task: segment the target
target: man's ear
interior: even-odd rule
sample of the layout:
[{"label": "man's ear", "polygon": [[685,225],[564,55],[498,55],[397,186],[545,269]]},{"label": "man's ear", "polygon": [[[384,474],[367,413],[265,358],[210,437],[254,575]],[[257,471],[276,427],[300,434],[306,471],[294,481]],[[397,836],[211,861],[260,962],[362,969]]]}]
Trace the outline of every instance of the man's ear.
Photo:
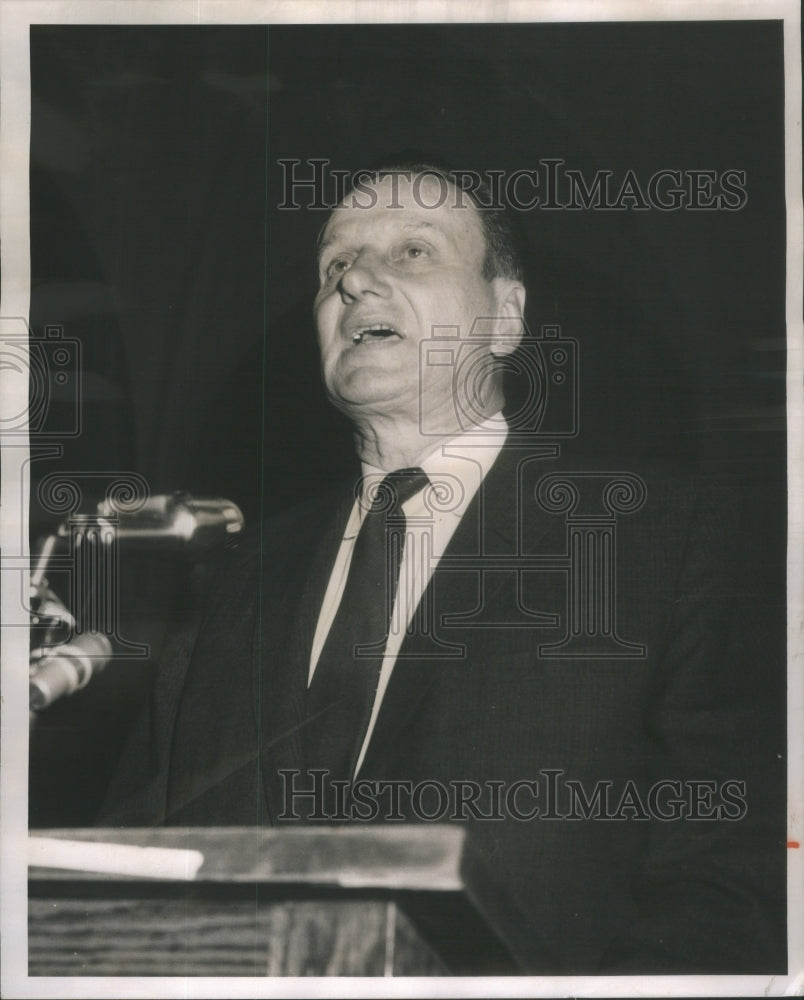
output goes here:
[{"label": "man's ear", "polygon": [[497,277],[491,280],[496,302],[496,309],[492,331],[491,353],[496,356],[502,356],[513,353],[521,342],[524,332],[524,315],[526,292],[522,284],[512,279]]}]

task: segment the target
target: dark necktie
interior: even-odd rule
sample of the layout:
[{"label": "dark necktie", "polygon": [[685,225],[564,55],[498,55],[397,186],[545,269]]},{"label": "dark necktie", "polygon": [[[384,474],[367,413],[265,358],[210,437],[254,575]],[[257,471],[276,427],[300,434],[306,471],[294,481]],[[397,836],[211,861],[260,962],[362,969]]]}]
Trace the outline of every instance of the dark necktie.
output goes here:
[{"label": "dark necktie", "polygon": [[377,689],[397,588],[406,527],[402,505],[430,481],[420,468],[393,471],[379,485],[358,533],[342,598],[319,658],[308,693],[308,724],[307,757],[308,768],[326,768],[329,772],[329,779],[350,780],[367,730]]}]

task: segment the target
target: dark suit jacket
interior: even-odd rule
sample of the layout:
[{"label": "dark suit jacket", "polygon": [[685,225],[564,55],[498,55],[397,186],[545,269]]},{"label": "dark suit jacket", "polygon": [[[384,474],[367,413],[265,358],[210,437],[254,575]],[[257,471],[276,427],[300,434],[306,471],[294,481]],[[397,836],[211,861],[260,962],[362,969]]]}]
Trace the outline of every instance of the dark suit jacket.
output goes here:
[{"label": "dark suit jacket", "polygon": [[[567,555],[568,527],[564,513],[546,513],[534,500],[535,485],[545,474],[584,468],[506,446],[465,515],[445,555],[469,557],[469,566],[440,564],[430,584],[436,634],[462,654],[433,656],[433,641],[413,636],[404,643],[382,705],[360,778],[425,782],[538,782],[538,818],[469,819],[482,892],[478,901],[526,971],[548,973],[615,972],[784,972],[784,724],[779,697],[785,669],[779,646],[779,601],[757,594],[757,570],[731,511],[732,484],[639,470],[648,490],[643,508],[618,520],[616,551],[616,630],[622,640],[645,646],[645,657],[617,654],[566,659],[543,647],[562,641],[569,623],[567,566],[524,572],[478,569],[477,555]],[[228,557],[193,651],[168,664],[111,792],[105,823],[239,825],[286,822],[281,770],[305,768],[305,693],[310,649],[321,602],[353,494],[349,488],[333,503],[332,497],[272,521]],[[682,798],[698,795],[700,818],[718,807],[724,781],[745,782],[745,815],[727,807],[728,818],[661,819],[617,804],[631,781],[643,806],[659,780],[681,781]],[[579,782],[587,796],[608,782],[610,806],[587,820],[573,811],[566,780]],[[550,770],[559,795],[551,810],[546,797]],[[515,802],[525,812],[535,803],[527,788]],[[556,624],[533,624],[535,612],[555,616]]]}]

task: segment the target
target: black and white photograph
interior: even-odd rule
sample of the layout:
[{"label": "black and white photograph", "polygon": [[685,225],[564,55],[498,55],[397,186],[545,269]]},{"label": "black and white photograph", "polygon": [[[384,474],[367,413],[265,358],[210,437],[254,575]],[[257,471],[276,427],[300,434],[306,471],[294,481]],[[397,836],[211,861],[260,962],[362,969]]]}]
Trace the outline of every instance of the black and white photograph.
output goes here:
[{"label": "black and white photograph", "polygon": [[801,499],[801,107],[799,10],[791,4],[570,4],[255,4],[10,3],[0,12],[3,450],[3,996],[339,996],[794,995],[802,990]]}]

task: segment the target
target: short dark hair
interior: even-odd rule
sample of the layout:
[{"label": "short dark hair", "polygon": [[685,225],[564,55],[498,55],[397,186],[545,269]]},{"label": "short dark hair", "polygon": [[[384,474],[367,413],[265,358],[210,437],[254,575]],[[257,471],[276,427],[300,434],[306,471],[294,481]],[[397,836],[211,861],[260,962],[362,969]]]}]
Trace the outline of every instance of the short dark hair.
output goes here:
[{"label": "short dark hair", "polygon": [[413,177],[425,174],[431,174],[441,178],[463,193],[476,208],[484,234],[486,249],[482,272],[484,277],[489,281],[498,276],[522,282],[525,278],[524,262],[526,255],[524,233],[511,211],[506,209],[505,205],[495,201],[489,188],[482,180],[482,175],[475,172],[470,175],[478,182],[467,188],[461,182],[470,172],[462,171],[428,160],[403,156],[390,158],[368,171],[361,172],[359,184],[363,184],[389,174],[404,174]]}]

